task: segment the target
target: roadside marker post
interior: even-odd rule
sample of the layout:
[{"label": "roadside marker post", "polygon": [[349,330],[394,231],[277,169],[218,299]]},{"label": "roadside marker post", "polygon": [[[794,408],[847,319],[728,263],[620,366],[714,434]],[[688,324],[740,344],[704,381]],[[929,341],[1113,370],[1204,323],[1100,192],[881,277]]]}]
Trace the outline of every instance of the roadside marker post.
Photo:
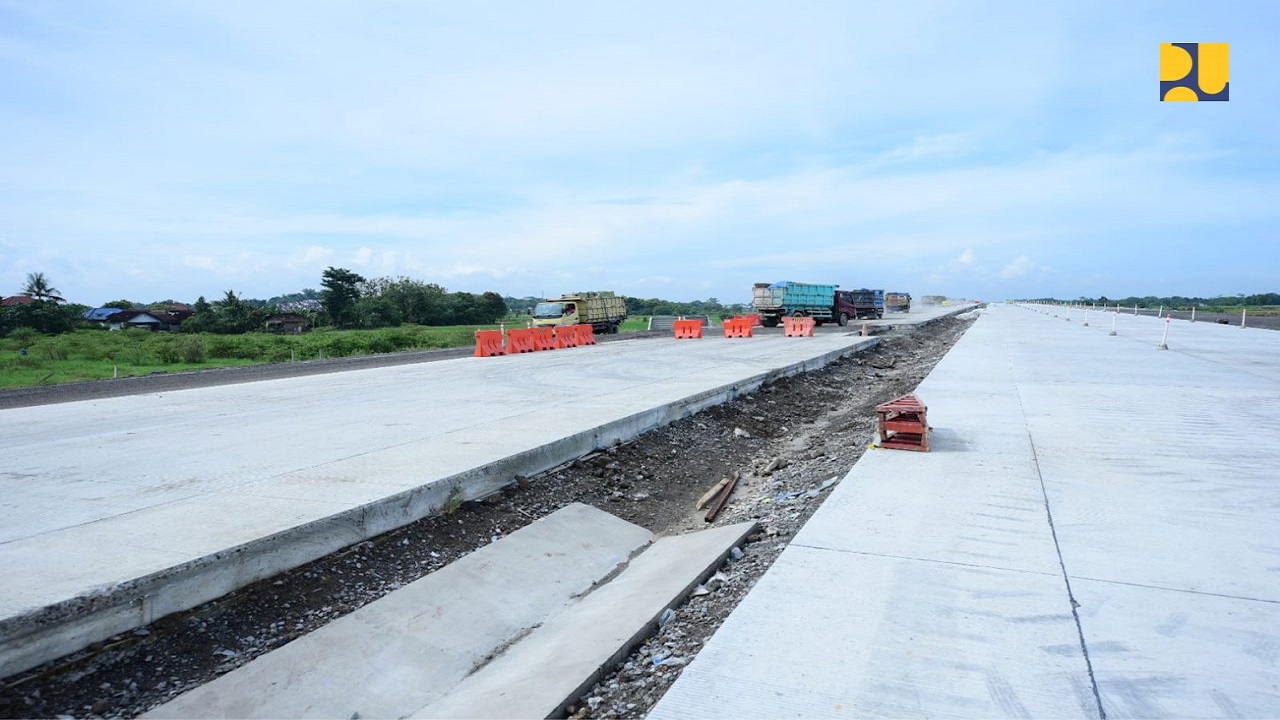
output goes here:
[{"label": "roadside marker post", "polygon": [[1137,316],[1138,314],[1138,308],[1137,304],[1135,304],[1134,309],[1134,316]]},{"label": "roadside marker post", "polygon": [[1111,330],[1109,334],[1111,336],[1116,336],[1116,319],[1119,313],[1117,305],[1117,311],[1113,314]]},{"label": "roadside marker post", "polygon": [[1088,317],[1089,315],[1089,309],[1086,308],[1084,312],[1084,320],[1081,327],[1089,327]]},{"label": "roadside marker post", "polygon": [[1195,323],[1195,318],[1196,308],[1193,304],[1191,311],[1190,322]]},{"label": "roadside marker post", "polygon": [[1240,326],[1242,329],[1246,327],[1247,308],[1242,308],[1242,315],[1241,322]]},{"label": "roadside marker post", "polygon": [[1165,326],[1163,335],[1161,343],[1158,349],[1163,350],[1168,350],[1167,339],[1171,317],[1172,316],[1165,316]]}]

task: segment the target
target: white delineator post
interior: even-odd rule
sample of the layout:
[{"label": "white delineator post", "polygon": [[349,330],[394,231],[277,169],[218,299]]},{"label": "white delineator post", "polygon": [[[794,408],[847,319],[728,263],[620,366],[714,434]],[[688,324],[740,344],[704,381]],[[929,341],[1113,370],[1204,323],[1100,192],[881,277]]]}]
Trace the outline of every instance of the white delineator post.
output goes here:
[{"label": "white delineator post", "polygon": [[1137,304],[1135,304],[1134,309],[1134,316],[1137,316],[1138,314],[1138,308]]},{"label": "white delineator post", "polygon": [[1119,309],[1117,305],[1117,311],[1113,314],[1111,330],[1109,334],[1111,336],[1116,336],[1116,319],[1119,313]]},{"label": "white delineator post", "polygon": [[[1247,308],[1242,308],[1242,315],[1240,327],[1245,328],[1246,326]],[[1265,327],[1265,322],[1264,325]]]},{"label": "white delineator post", "polygon": [[1191,312],[1190,322],[1194,323],[1195,321],[1195,317],[1196,307],[1193,305]]},{"label": "white delineator post", "polygon": [[1088,319],[1089,313],[1089,309],[1086,308],[1084,312],[1084,320],[1081,327],[1088,327],[1089,325]]},{"label": "white delineator post", "polygon": [[1163,350],[1168,350],[1167,341],[1167,337],[1169,329],[1170,321],[1170,316],[1166,316],[1165,321],[1165,326],[1162,341],[1158,349]]}]

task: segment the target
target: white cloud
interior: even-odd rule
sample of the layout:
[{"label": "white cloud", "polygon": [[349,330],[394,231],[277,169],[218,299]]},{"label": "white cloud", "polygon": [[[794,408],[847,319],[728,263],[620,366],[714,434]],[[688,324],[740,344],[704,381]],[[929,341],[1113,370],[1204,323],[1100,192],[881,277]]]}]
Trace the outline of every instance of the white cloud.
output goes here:
[{"label": "white cloud", "polygon": [[973,148],[974,144],[970,133],[945,133],[935,135],[917,136],[910,144],[894,148],[882,154],[873,163],[877,165],[887,165],[910,162],[922,159],[951,157],[962,154]]},{"label": "white cloud", "polygon": [[966,248],[957,259],[958,262],[965,265],[972,265],[975,259],[974,251],[970,248]]},{"label": "white cloud", "polygon": [[1001,278],[1010,279],[1025,276],[1036,268],[1036,263],[1028,256],[1022,255],[1005,265],[1000,274]]}]

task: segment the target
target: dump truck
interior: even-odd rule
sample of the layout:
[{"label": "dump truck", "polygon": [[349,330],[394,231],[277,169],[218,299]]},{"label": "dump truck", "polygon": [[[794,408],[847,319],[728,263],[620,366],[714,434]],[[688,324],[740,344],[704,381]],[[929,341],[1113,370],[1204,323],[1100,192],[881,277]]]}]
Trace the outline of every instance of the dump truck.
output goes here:
[{"label": "dump truck", "polygon": [[909,293],[895,292],[888,292],[885,297],[885,310],[891,312],[910,312],[911,296]]},{"label": "dump truck", "polygon": [[626,300],[610,291],[572,293],[538,303],[533,310],[532,323],[533,327],[545,327],[584,324],[592,325],[594,332],[602,334],[616,334],[620,325],[627,318]]},{"label": "dump truck", "polygon": [[864,289],[845,291],[839,290],[839,285],[824,285],[783,281],[775,283],[756,283],[753,288],[752,308],[760,315],[762,324],[767,327],[776,327],[784,316],[799,317],[812,317],[820,325],[831,320],[844,327],[852,319],[881,318],[884,310],[884,291]]}]

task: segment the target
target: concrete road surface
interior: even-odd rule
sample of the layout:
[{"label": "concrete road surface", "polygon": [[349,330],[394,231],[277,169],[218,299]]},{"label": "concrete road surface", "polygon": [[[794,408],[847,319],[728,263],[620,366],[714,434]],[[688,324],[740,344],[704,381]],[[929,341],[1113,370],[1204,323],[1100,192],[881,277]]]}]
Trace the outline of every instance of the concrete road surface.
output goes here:
[{"label": "concrete road surface", "polygon": [[1165,323],[1150,317],[1118,316],[1116,334],[1096,314],[1087,326],[1048,310],[999,305],[986,312],[924,381],[918,390],[932,427],[931,452],[868,451],[655,707],[651,718],[1080,717],[1280,717],[1280,362],[1280,333],[1201,323]]},{"label": "concrete road surface", "polygon": [[873,338],[826,334],[815,338],[654,339],[494,358],[470,358],[0,411],[0,514],[0,677],[196,604],[429,514],[451,502],[481,496],[513,481],[515,474],[532,474],[751,390],[769,379],[815,367],[874,342]]}]

